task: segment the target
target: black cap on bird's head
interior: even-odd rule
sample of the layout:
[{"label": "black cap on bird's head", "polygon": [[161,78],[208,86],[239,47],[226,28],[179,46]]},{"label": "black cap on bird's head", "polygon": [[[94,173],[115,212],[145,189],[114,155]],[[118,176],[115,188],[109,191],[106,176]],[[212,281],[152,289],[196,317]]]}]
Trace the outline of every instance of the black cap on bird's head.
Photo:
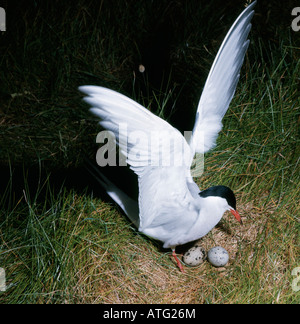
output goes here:
[{"label": "black cap on bird's head", "polygon": [[242,224],[242,222],[241,218],[239,214],[236,210],[236,199],[234,194],[232,190],[228,187],[220,185],[221,186],[214,186],[207,189],[199,193],[199,195],[203,198],[207,197],[214,196],[220,197],[226,199],[227,202],[230,207],[230,211],[238,221]]}]

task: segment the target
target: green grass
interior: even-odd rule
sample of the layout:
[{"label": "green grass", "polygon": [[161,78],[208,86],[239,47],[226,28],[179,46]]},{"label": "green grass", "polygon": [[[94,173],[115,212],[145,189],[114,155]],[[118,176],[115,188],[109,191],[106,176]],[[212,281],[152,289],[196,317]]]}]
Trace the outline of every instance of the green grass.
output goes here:
[{"label": "green grass", "polygon": [[[62,188],[60,192],[53,192],[47,179],[41,186],[46,190],[42,196],[37,192],[31,196],[29,189],[25,187],[22,199],[8,208],[1,216],[1,265],[5,265],[8,289],[0,295],[1,302],[20,303],[144,303],[152,302],[183,303],[275,303],[298,302],[297,295],[291,288],[291,270],[298,265],[297,227],[290,203],[290,209],[277,207],[274,201],[259,209],[255,203],[245,203],[243,196],[239,195],[239,208],[245,224],[242,228],[227,215],[219,228],[214,229],[202,242],[206,249],[216,244],[224,246],[229,250],[231,259],[230,265],[220,270],[212,268],[207,262],[199,268],[186,268],[186,274],[181,274],[168,251],[162,251],[159,245],[139,234],[114,206],[103,202],[85,193],[79,194],[74,191]],[[10,195],[8,190],[6,199]]]},{"label": "green grass", "polygon": [[[97,149],[94,144],[98,129],[76,89],[81,84],[99,84],[118,90],[132,97],[183,130],[191,129],[186,125],[193,117],[202,87],[220,42],[243,4],[236,0],[235,13],[218,0],[200,9],[192,0],[182,5],[167,6],[163,0],[158,6],[126,0],[119,7],[102,0],[97,5],[87,1],[78,1],[78,7],[70,7],[61,3],[32,1],[33,11],[26,9],[13,13],[19,24],[11,25],[6,34],[1,35],[1,58],[0,141],[0,164],[9,174],[1,173],[2,186],[0,200],[0,266],[6,270],[7,290],[0,293],[0,303],[299,303],[299,294],[292,290],[292,269],[300,266],[299,251],[299,106],[299,35],[286,27],[290,22],[290,10],[286,11],[288,6],[271,8],[272,23],[265,20],[267,7],[261,1],[254,19],[250,45],[235,96],[223,121],[224,126],[215,149],[205,155],[205,172],[197,181],[201,189],[221,183],[229,186],[237,193],[239,211],[243,218],[243,228],[226,214],[220,225],[201,241],[207,249],[215,245],[223,245],[230,253],[230,265],[220,269],[213,268],[206,262],[198,268],[186,268],[186,274],[180,273],[168,250],[163,250],[160,243],[153,241],[138,233],[115,205],[94,191],[77,186],[77,182],[83,182],[79,173],[74,173],[72,183],[64,182],[64,175],[83,165],[86,156],[94,157]],[[170,68],[165,70],[159,82],[150,74],[151,62],[142,61],[148,36],[165,20],[175,29],[170,42]],[[178,16],[190,18],[186,28],[177,27]],[[145,64],[146,73],[141,76],[136,69],[139,63]],[[29,167],[34,168],[36,176],[32,179]],[[87,179],[82,187],[90,185]]]}]

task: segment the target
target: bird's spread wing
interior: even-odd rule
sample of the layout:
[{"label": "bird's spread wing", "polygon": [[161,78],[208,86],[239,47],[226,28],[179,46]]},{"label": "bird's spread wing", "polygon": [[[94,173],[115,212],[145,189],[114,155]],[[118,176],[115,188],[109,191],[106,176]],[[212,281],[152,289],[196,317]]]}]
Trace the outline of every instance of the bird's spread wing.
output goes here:
[{"label": "bird's spread wing", "polygon": [[78,89],[89,96],[83,98],[84,100],[93,107],[89,110],[99,119],[99,124],[105,129],[113,133],[115,139],[132,170],[140,177],[147,167],[176,166],[184,166],[189,169],[192,153],[188,144],[180,132],[164,120],[155,115],[141,105],[127,97],[117,92],[103,87],[95,86],[82,86]]},{"label": "bird's spread wing", "polygon": [[140,219],[139,230],[148,235],[165,242],[171,239],[169,235],[176,236],[176,231],[170,231],[170,226],[182,230],[182,221],[186,223],[188,219],[194,220],[198,213],[194,200],[190,193],[186,179],[189,172],[192,156],[191,149],[182,134],[168,123],[152,113],[141,105],[125,96],[112,90],[96,86],[83,86],[78,89],[88,95],[84,100],[92,106],[91,111],[95,116],[99,117],[99,124],[104,128],[114,134],[115,138],[132,170],[138,175],[139,185],[139,215]]},{"label": "bird's spread wing", "polygon": [[249,42],[247,39],[251,26],[250,22],[254,13],[253,8],[256,2],[256,0],[242,12],[230,29],[225,38],[219,50],[211,68],[207,79],[199,102],[192,136],[190,141],[190,145],[194,153],[204,153],[214,147],[218,134],[222,128],[222,119],[226,112],[236,89],[240,74],[240,71]]}]

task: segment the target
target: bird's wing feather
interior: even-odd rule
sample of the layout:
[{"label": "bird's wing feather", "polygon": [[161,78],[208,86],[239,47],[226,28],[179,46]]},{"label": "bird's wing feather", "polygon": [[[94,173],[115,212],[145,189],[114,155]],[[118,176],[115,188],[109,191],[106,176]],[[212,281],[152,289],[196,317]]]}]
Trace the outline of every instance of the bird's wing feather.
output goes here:
[{"label": "bird's wing feather", "polygon": [[96,86],[82,86],[78,89],[88,95],[84,100],[93,107],[89,110],[100,119],[99,124],[107,130],[112,132],[122,152],[127,157],[127,162],[133,171],[138,175],[142,175],[145,167],[152,166],[156,167],[165,165],[185,165],[188,170],[191,162],[192,153],[188,144],[180,132],[164,120],[155,115],[141,105],[127,97],[110,89]]},{"label": "bird's wing feather", "polygon": [[[190,193],[187,183],[187,177],[192,157],[192,153],[188,144],[180,132],[174,128],[168,123],[152,113],[131,99],[112,90],[95,86],[83,86],[78,89],[88,95],[84,100],[92,106],[91,111],[94,115],[100,118],[99,124],[114,134],[117,142],[123,153],[127,157],[127,161],[133,171],[138,175],[139,187],[139,230],[148,235],[165,242],[177,242],[179,238],[175,231],[169,230],[172,226],[178,230],[188,229],[188,224],[192,225],[198,214],[198,210],[195,204],[195,200]],[[110,192],[111,197],[126,211],[120,201],[118,192]],[[108,183],[102,179],[104,186]],[[108,185],[110,191],[112,186]]]},{"label": "bird's wing feather", "polygon": [[87,161],[89,166],[88,170],[92,175],[100,184],[105,190],[110,197],[118,204],[134,225],[138,228],[139,226],[139,211],[138,202],[130,197],[123,191],[119,188],[102,173],[95,165],[88,161]]},{"label": "bird's wing feather", "polygon": [[222,128],[222,119],[226,112],[236,89],[240,74],[240,71],[249,42],[247,39],[251,26],[250,22],[254,13],[253,8],[256,2],[256,0],[242,12],[230,29],[225,38],[219,50],[211,68],[207,79],[198,105],[193,132],[190,142],[191,147],[193,152],[205,153],[216,145],[216,141],[218,134]]}]

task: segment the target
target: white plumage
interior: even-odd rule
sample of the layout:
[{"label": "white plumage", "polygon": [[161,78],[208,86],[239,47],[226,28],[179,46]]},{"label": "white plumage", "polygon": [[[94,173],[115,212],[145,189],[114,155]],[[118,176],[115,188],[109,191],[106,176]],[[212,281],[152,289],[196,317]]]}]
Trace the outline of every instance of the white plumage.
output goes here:
[{"label": "white plumage", "polygon": [[[250,22],[253,15],[254,2],[245,9],[237,19],[229,31],[222,44],[214,61],[203,90],[199,103],[192,135],[188,143],[179,131],[163,120],[136,102],[123,95],[112,90],[96,86],[82,86],[78,89],[89,96],[83,99],[92,106],[91,111],[95,116],[99,117],[99,123],[103,128],[113,132],[122,152],[126,157],[131,169],[138,175],[139,195],[137,203],[102,174],[98,169],[94,169],[95,175],[111,197],[123,210],[140,231],[149,236],[163,242],[165,248],[171,248],[175,257],[175,246],[183,244],[198,239],[205,235],[219,222],[226,210],[230,210],[239,221],[240,217],[235,208],[235,198],[231,190],[225,187],[213,187],[201,193],[191,176],[190,168],[195,153],[204,153],[216,146],[216,139],[222,127],[222,119],[226,112],[234,94],[239,77],[240,70],[249,43],[247,39],[251,26]],[[143,134],[145,140],[137,140],[137,134]],[[168,159],[169,165],[164,165],[164,158]],[[178,265],[182,268],[177,258]]]}]

